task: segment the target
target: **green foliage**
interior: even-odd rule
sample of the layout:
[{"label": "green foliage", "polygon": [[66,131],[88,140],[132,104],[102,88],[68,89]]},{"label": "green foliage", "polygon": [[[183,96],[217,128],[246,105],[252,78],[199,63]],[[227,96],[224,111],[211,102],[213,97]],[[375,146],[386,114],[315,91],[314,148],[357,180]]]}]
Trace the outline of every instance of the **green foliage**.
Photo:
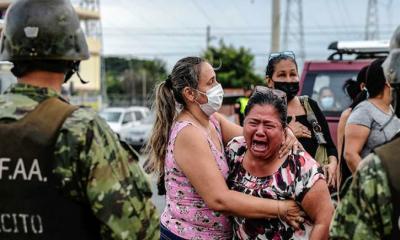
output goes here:
[{"label": "green foliage", "polygon": [[260,85],[264,84],[263,78],[255,73],[254,66],[254,55],[251,54],[250,50],[243,47],[237,49],[232,46],[233,45],[227,46],[222,40],[219,47],[210,47],[203,53],[203,57],[210,61],[213,66],[217,68],[220,63],[221,67],[216,71],[218,81],[221,83],[224,88],[246,88],[252,85]]},{"label": "green foliage", "polygon": [[148,97],[152,92],[156,83],[166,78],[167,74],[166,65],[162,60],[150,60],[130,59],[115,57],[106,57],[104,60],[106,73],[107,94],[112,99],[114,95],[120,98],[129,99],[128,101],[132,103],[132,99],[143,99]]},{"label": "green foliage", "polygon": [[124,92],[121,81],[114,75],[110,73],[106,73],[106,77],[107,93],[112,94],[123,94]]}]

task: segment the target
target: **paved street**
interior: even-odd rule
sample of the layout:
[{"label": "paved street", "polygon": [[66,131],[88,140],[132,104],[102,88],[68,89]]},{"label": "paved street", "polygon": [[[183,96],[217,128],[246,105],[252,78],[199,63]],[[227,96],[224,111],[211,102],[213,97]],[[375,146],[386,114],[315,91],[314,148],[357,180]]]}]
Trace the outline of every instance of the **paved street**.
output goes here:
[{"label": "paved street", "polygon": [[[155,205],[160,213],[161,214],[164,209],[165,205],[165,196],[159,196],[157,193],[157,177],[153,175],[148,175],[150,179],[151,187],[153,193],[152,200]],[[139,161],[141,166],[143,166],[144,161],[146,158],[146,156],[144,155],[140,155],[140,159]]]},{"label": "paved street", "polygon": [[164,209],[165,205],[165,196],[159,196],[157,193],[157,187],[156,185],[157,181],[156,177],[152,176],[151,179],[151,186],[153,194],[152,199],[153,202],[156,206],[160,213],[161,214]]}]

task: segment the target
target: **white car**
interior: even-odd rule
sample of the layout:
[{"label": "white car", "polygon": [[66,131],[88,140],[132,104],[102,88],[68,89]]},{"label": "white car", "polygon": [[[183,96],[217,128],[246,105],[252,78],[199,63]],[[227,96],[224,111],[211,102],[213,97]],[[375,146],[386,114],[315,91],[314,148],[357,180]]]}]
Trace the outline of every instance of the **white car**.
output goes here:
[{"label": "white car", "polygon": [[141,120],[139,124],[134,126],[127,131],[121,134],[121,138],[136,149],[138,150],[144,146],[147,142],[150,136],[151,131],[153,127],[155,119],[155,115],[153,114],[149,114],[148,116]]},{"label": "white car", "polygon": [[114,132],[120,136],[122,132],[128,131],[129,129],[138,124],[140,120],[141,120],[149,114],[149,109],[146,107],[135,106],[133,107],[126,107],[128,108],[120,107],[113,107],[104,109],[100,112],[100,116],[104,118]]}]

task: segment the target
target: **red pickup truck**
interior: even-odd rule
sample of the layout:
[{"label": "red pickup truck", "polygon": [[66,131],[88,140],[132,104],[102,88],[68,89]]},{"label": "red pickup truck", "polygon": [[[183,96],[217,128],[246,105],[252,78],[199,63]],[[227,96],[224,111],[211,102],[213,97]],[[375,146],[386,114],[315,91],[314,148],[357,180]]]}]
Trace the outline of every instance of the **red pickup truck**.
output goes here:
[{"label": "red pickup truck", "polygon": [[[355,79],[358,73],[362,67],[368,64],[376,58],[387,56],[389,49],[389,41],[348,41],[344,42],[334,42],[327,48],[334,51],[327,60],[307,61],[304,63],[303,70],[300,82],[300,95],[307,95],[317,101],[328,122],[332,138],[336,145],[337,127],[341,113],[350,105],[351,100],[343,90],[343,86],[346,80],[350,79]],[[329,88],[334,97],[334,107],[330,109],[324,109],[320,101],[321,92]]]}]

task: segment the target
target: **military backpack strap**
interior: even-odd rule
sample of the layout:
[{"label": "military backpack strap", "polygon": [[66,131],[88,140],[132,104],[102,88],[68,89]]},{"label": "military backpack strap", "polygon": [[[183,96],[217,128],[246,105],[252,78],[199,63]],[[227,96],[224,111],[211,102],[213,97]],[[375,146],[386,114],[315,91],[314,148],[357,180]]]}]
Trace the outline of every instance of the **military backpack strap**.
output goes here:
[{"label": "military backpack strap", "polygon": [[397,137],[392,141],[384,145],[374,149],[374,152],[378,155],[385,170],[388,178],[391,191],[392,199],[393,212],[392,219],[392,228],[391,239],[400,239],[400,177],[400,137]]},{"label": "military backpack strap", "polygon": [[52,97],[41,102],[32,112],[28,114],[24,120],[28,120],[35,123],[35,126],[40,133],[50,141],[55,140],[58,134],[58,130],[62,125],[68,116],[69,117],[78,107],[65,102],[60,99],[56,97]]}]

